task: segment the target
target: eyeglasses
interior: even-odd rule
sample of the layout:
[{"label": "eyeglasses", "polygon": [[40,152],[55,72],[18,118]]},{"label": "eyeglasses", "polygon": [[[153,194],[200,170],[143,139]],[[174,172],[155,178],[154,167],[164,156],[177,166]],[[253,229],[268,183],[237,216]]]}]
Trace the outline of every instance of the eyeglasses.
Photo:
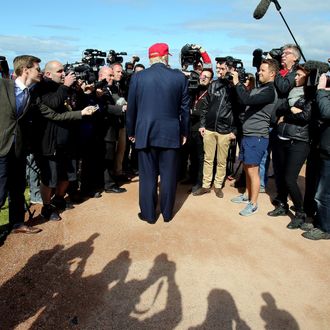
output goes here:
[{"label": "eyeglasses", "polygon": [[294,53],[290,51],[286,51],[282,53],[285,57],[286,56]]}]

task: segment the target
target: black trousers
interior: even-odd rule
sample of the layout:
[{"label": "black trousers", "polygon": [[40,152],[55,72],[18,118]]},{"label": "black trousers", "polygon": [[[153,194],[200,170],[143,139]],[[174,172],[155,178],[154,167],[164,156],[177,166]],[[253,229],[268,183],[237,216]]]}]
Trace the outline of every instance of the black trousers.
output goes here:
[{"label": "black trousers", "polygon": [[116,145],[116,141],[112,141],[110,142],[105,142],[104,145],[104,153],[103,168],[103,172],[104,184],[103,182],[104,189],[109,189],[113,187],[117,184],[113,176],[114,161],[115,157]]},{"label": "black trousers", "polygon": [[308,142],[293,140],[282,140],[277,137],[273,150],[273,158],[276,163],[276,167],[274,168],[277,179],[278,199],[286,205],[288,194],[290,194],[293,203],[297,211],[302,212],[304,211],[303,206],[303,197],[297,182],[300,171],[307,158],[310,148],[310,146]]},{"label": "black trousers", "polygon": [[157,217],[156,212],[158,197],[157,191],[158,179],[158,174],[160,177],[160,210],[165,220],[170,220],[173,215],[173,209],[175,201],[177,178],[177,173],[179,154],[179,149],[166,148],[150,147],[150,148],[138,150],[139,172],[139,201],[142,217],[150,221],[155,221]]},{"label": "black trousers", "polygon": [[194,185],[202,186],[203,176],[204,153],[204,148],[203,139],[199,131],[192,131],[188,140],[188,145],[190,157],[190,167],[189,171],[190,177],[193,182]]},{"label": "black trousers", "polygon": [[25,207],[25,200],[24,193],[26,185],[26,157],[20,158],[16,157],[15,152],[15,148],[14,143],[12,147],[6,156],[0,157],[0,207],[2,207],[5,203],[8,194],[9,210],[9,222],[11,226],[19,225],[24,223]]}]

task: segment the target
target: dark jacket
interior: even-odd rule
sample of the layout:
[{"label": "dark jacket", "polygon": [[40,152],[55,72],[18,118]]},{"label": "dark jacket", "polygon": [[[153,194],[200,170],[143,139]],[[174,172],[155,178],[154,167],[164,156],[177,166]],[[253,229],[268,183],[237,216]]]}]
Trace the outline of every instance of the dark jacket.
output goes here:
[{"label": "dark jacket", "polygon": [[38,152],[45,156],[53,156],[60,153],[69,154],[73,154],[76,148],[75,137],[77,133],[70,122],[72,120],[81,119],[81,111],[71,111],[70,107],[67,104],[70,89],[67,86],[59,84],[49,79],[45,78],[38,86],[38,92],[41,98],[41,102],[52,109],[55,112],[61,116],[59,121],[45,118],[44,113],[42,113],[37,125],[40,125],[39,143]]},{"label": "dark jacket", "polygon": [[295,80],[296,72],[295,68],[289,72],[283,77],[278,73],[275,78],[274,83],[278,96],[279,99],[285,99],[288,95],[291,89],[295,87]]},{"label": "dark jacket", "polygon": [[120,117],[123,121],[124,115],[121,105],[116,105],[116,101],[112,93],[112,89],[107,86],[104,90],[104,95],[99,99],[97,101],[100,106],[101,111],[102,115],[102,122],[100,123],[101,131],[104,141],[109,142],[114,142],[118,140],[118,136],[119,124],[118,120]]},{"label": "dark jacket", "polygon": [[26,138],[25,133],[27,126],[28,120],[27,120],[29,109],[22,114],[19,118],[17,118],[16,111],[16,106],[15,89],[14,80],[0,79],[0,109],[1,107],[0,116],[0,157],[7,155],[11,148],[15,139],[15,152],[17,157],[22,157],[26,148]]},{"label": "dark jacket", "polygon": [[320,131],[320,142],[319,146],[321,157],[330,158],[330,92],[325,90],[318,90],[316,94],[316,100],[319,110],[319,118],[321,122]]},{"label": "dark jacket", "polygon": [[133,74],[130,82],[128,100],[128,107],[126,116],[127,132],[128,136],[135,136],[135,141],[136,149],[141,149],[151,147],[174,148],[180,148],[181,144],[181,136],[187,137],[189,132],[189,104],[190,100],[188,92],[188,82],[183,73],[178,70],[169,69],[164,63],[155,63],[149,68]]},{"label": "dark jacket", "polygon": [[233,112],[233,106],[235,94],[235,89],[231,86],[229,81],[224,79],[219,79],[211,83],[208,89],[208,93],[203,99],[200,109],[201,109],[201,121],[200,125],[206,129],[212,131],[222,134],[227,134],[232,133],[237,134],[235,119]]},{"label": "dark jacket", "polygon": [[277,131],[278,135],[289,139],[307,142],[310,142],[309,129],[309,125],[311,118],[311,101],[307,101],[304,97],[302,97],[295,102],[294,106],[304,111],[303,112],[295,114],[291,112],[289,104],[287,104],[285,109],[282,111],[283,121],[279,123],[277,127]]},{"label": "dark jacket", "polygon": [[198,131],[201,126],[200,127],[202,104],[203,98],[206,97],[207,93],[207,87],[205,86],[201,86],[201,84],[198,88],[197,92],[194,96],[192,100],[191,109],[190,121],[191,125],[191,131],[195,131],[194,132]]}]

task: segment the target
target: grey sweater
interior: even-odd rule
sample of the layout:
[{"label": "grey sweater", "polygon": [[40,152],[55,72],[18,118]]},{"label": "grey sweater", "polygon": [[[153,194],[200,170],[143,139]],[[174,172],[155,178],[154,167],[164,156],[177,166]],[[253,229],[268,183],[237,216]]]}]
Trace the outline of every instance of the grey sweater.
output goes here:
[{"label": "grey sweater", "polygon": [[258,88],[253,89],[251,92],[247,91],[242,84],[237,84],[236,89],[239,101],[241,104],[246,105],[244,116],[243,125],[243,135],[248,136],[269,137],[269,128],[271,120],[275,107],[277,100],[277,94],[273,82],[270,82],[265,84]]}]

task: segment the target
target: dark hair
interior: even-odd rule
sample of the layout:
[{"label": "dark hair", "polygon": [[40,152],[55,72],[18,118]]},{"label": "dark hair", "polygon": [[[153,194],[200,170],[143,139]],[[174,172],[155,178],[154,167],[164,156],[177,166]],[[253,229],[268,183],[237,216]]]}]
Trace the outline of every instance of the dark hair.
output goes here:
[{"label": "dark hair", "polygon": [[203,67],[202,72],[207,71],[205,72],[210,72],[211,74],[211,81],[213,79],[214,75],[214,73],[212,69],[210,68],[204,68]]},{"label": "dark hair", "polygon": [[144,71],[145,67],[143,64],[139,63],[135,65],[134,69],[135,71],[135,68],[142,68]]},{"label": "dark hair", "polygon": [[279,69],[278,62],[274,59],[265,59],[263,60],[262,60],[261,64],[267,64],[269,66],[270,70],[275,72],[276,75],[279,71]]}]

